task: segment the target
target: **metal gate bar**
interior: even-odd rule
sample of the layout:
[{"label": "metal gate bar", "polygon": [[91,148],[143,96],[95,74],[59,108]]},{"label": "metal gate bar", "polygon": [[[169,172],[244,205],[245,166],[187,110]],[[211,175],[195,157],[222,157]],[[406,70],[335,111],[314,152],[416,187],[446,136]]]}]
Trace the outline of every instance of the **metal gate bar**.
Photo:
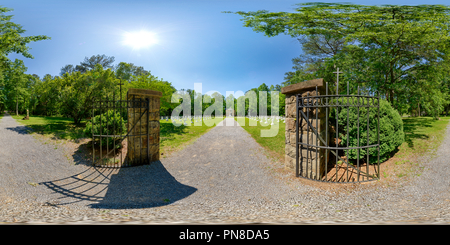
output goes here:
[{"label": "metal gate bar", "polygon": [[[95,156],[95,147],[92,143],[92,148],[93,156],[91,164],[95,166],[108,167],[121,167],[132,166],[124,161],[123,160],[123,153],[121,149],[120,153],[120,160],[116,162],[116,145],[122,144],[123,140],[128,139],[131,137],[139,137],[142,144],[142,136],[147,136],[147,146],[149,141],[149,125],[148,121],[149,117],[149,106],[150,101],[147,99],[137,99],[133,97],[131,100],[115,100],[115,95],[114,93],[112,101],[107,98],[104,100],[93,100],[92,119],[92,132],[93,144],[96,138],[100,140],[99,147],[100,158],[96,161]],[[142,135],[142,127],[139,128],[139,134],[131,134],[137,123],[136,119],[134,124],[130,126],[129,122],[127,122],[128,127],[126,135],[120,134],[116,134],[116,118],[115,116],[118,109],[120,115],[127,114],[128,119],[128,110],[131,108],[139,108],[139,115],[133,114],[134,119],[138,116],[138,121],[141,121],[139,126],[143,126],[141,120],[144,114],[147,114],[147,132]],[[108,115],[108,109],[112,109],[113,113],[113,134],[109,134],[108,130],[106,130],[106,134],[103,134],[102,119],[102,114],[106,112],[106,127],[111,121]],[[99,110],[100,126],[100,134],[94,134],[94,128],[96,125],[94,124],[95,110]],[[102,164],[103,159],[109,156],[113,152],[113,164]],[[106,154],[103,156],[103,151],[102,138],[106,138]],[[113,142],[113,149],[109,150],[109,138],[112,138]],[[149,159],[149,150],[147,150],[147,159]],[[142,154],[141,150],[138,154]],[[130,147],[131,143],[127,145]],[[136,154],[135,150],[133,154]],[[118,140],[117,138],[122,138]]]},{"label": "metal gate bar", "polygon": [[[362,95],[358,86],[357,95],[349,94],[349,84],[347,83],[347,95],[328,95],[328,83],[326,83],[325,95],[319,95],[317,86],[316,93],[313,97],[308,92],[304,98],[301,94],[296,94],[296,169],[296,176],[324,182],[336,182],[340,183],[372,181],[380,178],[379,153],[380,148],[379,137],[379,110],[380,96]],[[357,145],[353,147],[349,147],[349,111],[350,107],[356,107],[357,113]],[[339,108],[347,108],[347,142],[346,146],[339,146]],[[370,144],[370,133],[369,114],[370,108],[377,108],[377,119],[376,123],[377,135],[377,144]],[[360,108],[367,108],[367,138],[366,145],[360,145]],[[330,146],[330,142],[328,142],[329,124],[329,109],[336,111],[335,146]],[[369,164],[370,166],[369,149],[377,147],[378,156],[376,166],[374,165],[374,174],[370,173]],[[318,130],[319,126],[319,109],[325,109],[325,139],[322,138]],[[328,151],[335,155],[335,175],[328,178],[328,164],[331,159],[328,158]],[[365,171],[361,169],[360,162],[360,149],[365,149],[367,154]],[[356,167],[350,164],[349,150],[357,150]],[[299,135],[300,127],[303,132],[303,120],[306,121],[306,131],[307,135],[306,144],[303,140],[303,133]],[[320,149],[323,149],[320,154],[324,154],[325,162],[324,170],[321,170],[319,156]],[[314,110],[316,123],[314,128],[310,120],[309,110]],[[350,180],[349,171],[356,172],[356,179]],[[338,166],[340,161],[345,167],[344,174],[339,175],[339,171],[344,167]],[[313,177],[313,162],[312,155],[314,150],[315,152],[315,168]],[[309,140],[311,134],[315,135],[315,144]],[[304,163],[303,150],[306,150],[306,163]],[[308,171],[309,164],[311,164],[311,170]],[[340,155],[340,152],[346,154],[343,160],[344,155]],[[302,111],[306,108],[306,114]],[[301,160],[299,162],[299,154]],[[302,173],[304,169],[306,173]],[[345,104],[345,97],[347,101]],[[299,146],[301,150],[299,153]]]}]

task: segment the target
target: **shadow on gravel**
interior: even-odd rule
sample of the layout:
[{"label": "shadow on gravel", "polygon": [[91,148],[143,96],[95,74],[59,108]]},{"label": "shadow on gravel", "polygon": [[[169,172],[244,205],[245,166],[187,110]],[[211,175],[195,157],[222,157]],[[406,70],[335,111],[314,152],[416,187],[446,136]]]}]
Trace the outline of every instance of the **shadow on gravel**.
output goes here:
[{"label": "shadow on gravel", "polygon": [[112,209],[131,209],[155,207],[167,205],[185,198],[194,193],[198,189],[180,183],[168,172],[161,162],[157,161],[149,165],[116,169],[108,168],[96,168],[92,167],[81,173],[62,179],[40,183],[51,189],[55,192],[63,195],[62,199],[66,199],[65,203],[59,202],[58,205],[70,204],[76,202],[84,201],[97,202],[88,206],[93,208]]},{"label": "shadow on gravel", "polygon": [[16,132],[16,133],[24,135],[30,133],[28,132],[32,130],[32,129],[28,127],[24,126],[18,126],[14,127],[8,127],[5,129],[12,131]]}]

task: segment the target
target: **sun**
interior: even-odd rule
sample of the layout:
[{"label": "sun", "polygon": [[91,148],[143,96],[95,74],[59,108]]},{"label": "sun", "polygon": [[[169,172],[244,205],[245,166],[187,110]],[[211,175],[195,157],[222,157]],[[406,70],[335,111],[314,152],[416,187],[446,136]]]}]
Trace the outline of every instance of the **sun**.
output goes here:
[{"label": "sun", "polygon": [[129,46],[130,46],[134,49],[139,49],[148,47],[158,43],[157,35],[154,33],[142,30],[141,31],[135,32],[126,32],[124,35],[124,39],[123,44]]}]

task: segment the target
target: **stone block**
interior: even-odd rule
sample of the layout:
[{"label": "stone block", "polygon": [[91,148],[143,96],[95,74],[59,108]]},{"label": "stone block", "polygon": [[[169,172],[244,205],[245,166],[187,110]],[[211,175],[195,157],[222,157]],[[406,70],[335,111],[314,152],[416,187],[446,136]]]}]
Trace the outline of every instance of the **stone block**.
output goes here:
[{"label": "stone block", "polygon": [[296,159],[287,155],[285,155],[285,168],[291,169],[295,169],[295,164],[296,164],[295,160]]},{"label": "stone block", "polygon": [[289,134],[288,138],[289,137],[290,144],[295,146],[296,142],[296,133],[289,133]]},{"label": "stone block", "polygon": [[294,103],[295,105],[296,99],[296,95],[294,94],[292,95],[286,95],[285,102],[286,105]]},{"label": "stone block", "polygon": [[294,102],[293,104],[289,104],[285,106],[286,110],[286,117],[292,118],[296,118],[296,105]]},{"label": "stone block", "polygon": [[295,141],[290,140],[290,133],[287,131],[285,131],[285,144],[290,144],[290,142],[293,142],[295,145]]},{"label": "stone block", "polygon": [[295,145],[293,146],[290,144],[286,144],[285,147],[285,155],[295,158],[296,156]]},{"label": "stone block", "polygon": [[295,132],[296,128],[295,129],[295,124],[296,126],[294,118],[287,118],[285,119],[286,131],[293,132]]}]

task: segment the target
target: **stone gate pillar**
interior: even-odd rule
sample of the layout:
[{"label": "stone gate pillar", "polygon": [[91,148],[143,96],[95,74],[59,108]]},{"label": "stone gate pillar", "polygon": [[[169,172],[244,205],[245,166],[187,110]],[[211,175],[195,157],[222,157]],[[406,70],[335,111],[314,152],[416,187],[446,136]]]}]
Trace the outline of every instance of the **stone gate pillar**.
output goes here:
[{"label": "stone gate pillar", "polygon": [[[160,154],[159,148],[160,136],[160,116],[159,112],[160,108],[160,97],[162,96],[162,92],[145,89],[136,89],[130,88],[127,93],[128,107],[127,131],[129,132],[126,161],[129,166],[133,166],[147,164],[159,160]],[[148,101],[148,103],[130,102],[131,100],[141,100]]]},{"label": "stone gate pillar", "polygon": [[[321,149],[314,147],[307,148],[299,144],[299,165],[296,167],[296,118],[297,114],[296,107],[296,94],[302,97],[306,97],[309,92],[310,96],[316,95],[316,86],[318,91],[318,95],[325,95],[325,85],[322,79],[315,79],[287,86],[282,88],[281,93],[286,94],[285,103],[285,112],[286,116],[285,125],[285,167],[296,171],[296,175],[314,179],[319,179],[323,176],[325,168],[325,160],[330,157],[325,158],[325,154],[329,154],[329,150]],[[302,112],[309,115],[309,122],[315,129],[317,126],[319,134],[322,139],[326,139],[326,117],[325,108],[311,108],[308,112],[305,107]],[[324,145],[316,136],[312,129],[308,125],[305,120],[300,120],[301,116],[299,114],[299,121],[302,121],[302,125],[299,126],[299,142],[308,143],[314,145]],[[308,161],[307,162],[307,153],[308,154]],[[328,137],[331,135],[328,132]],[[317,112],[317,121],[316,119]]]}]

